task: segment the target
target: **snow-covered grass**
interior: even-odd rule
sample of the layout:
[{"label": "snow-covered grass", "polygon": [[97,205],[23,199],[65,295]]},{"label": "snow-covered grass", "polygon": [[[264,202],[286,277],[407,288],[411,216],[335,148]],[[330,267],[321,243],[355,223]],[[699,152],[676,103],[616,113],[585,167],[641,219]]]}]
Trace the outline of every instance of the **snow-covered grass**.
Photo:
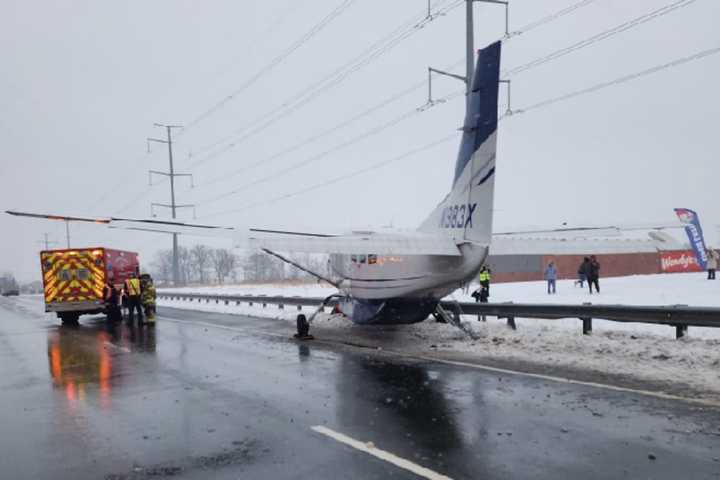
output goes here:
[{"label": "snow-covered grass", "polygon": [[[600,279],[601,294],[590,295],[586,285],[583,289],[575,285],[573,280],[560,280],[557,284],[557,294],[549,296],[546,292],[546,283],[542,281],[491,284],[491,302],[543,303],[567,303],[571,304],[588,302],[601,304],[658,305],[674,305],[713,306],[720,307],[720,281],[707,281],[705,273],[678,274],[641,275]],[[232,285],[187,287],[174,289],[160,289],[165,292],[249,295],[275,295],[321,297],[335,292],[334,288],[326,283],[306,282],[291,282],[287,283],[243,284]],[[447,297],[460,301],[474,301],[470,295],[458,290]]]},{"label": "snow-covered grass", "polygon": [[[478,322],[473,315],[464,318],[481,339],[474,342],[454,327],[429,321],[413,325],[391,327],[397,334],[391,336],[393,344],[388,346],[413,353],[444,352],[501,360],[529,362],[548,366],[626,375],[645,380],[664,383],[680,382],[700,391],[713,392],[720,399],[720,329],[691,327],[685,339],[675,340],[673,328],[663,325],[629,324],[597,320],[593,321],[593,335],[582,335],[580,321],[575,319],[551,320],[517,319],[518,330],[510,330],[502,320],[491,318],[486,322]],[[593,303],[604,304],[720,306],[720,281],[708,281],[702,273],[620,277],[601,280],[601,294],[591,296],[586,289],[574,286],[572,281],[559,281],[557,295],[546,295],[545,282],[530,282],[491,285],[491,302],[542,303]],[[321,297],[334,292],[332,287],[315,284],[292,285],[272,284],[176,289],[187,292],[262,295],[275,295]],[[293,322],[297,313],[292,307],[281,310],[275,307],[197,303],[160,300],[160,305],[209,311],[267,317]],[[359,327],[338,316],[321,315],[316,321],[316,328],[344,335],[364,335],[368,330],[387,327]],[[460,301],[473,301],[469,295],[460,290],[447,297]]]}]

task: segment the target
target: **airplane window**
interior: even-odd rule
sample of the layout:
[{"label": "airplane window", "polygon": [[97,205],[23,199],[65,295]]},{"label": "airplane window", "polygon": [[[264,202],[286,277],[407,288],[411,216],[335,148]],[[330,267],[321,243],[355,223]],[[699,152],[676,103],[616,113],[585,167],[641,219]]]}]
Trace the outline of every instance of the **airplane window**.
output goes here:
[{"label": "airplane window", "polygon": [[359,255],[359,263],[363,264],[366,263],[366,255]]},{"label": "airplane window", "polygon": [[377,255],[375,254],[369,254],[368,257],[368,264],[376,264],[377,262]]}]

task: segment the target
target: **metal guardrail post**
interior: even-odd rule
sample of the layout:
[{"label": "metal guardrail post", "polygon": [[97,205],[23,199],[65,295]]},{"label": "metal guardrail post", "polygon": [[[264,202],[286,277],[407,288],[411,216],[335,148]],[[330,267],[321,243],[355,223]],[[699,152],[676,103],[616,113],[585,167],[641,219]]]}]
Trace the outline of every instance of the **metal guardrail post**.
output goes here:
[{"label": "metal guardrail post", "polygon": [[676,332],[676,339],[680,339],[684,337],[687,333],[688,329],[688,325],[683,325],[677,324],[676,326],[675,324]]},{"label": "metal guardrail post", "polygon": [[513,330],[517,330],[517,326],[515,321],[515,317],[513,316],[508,316],[507,319],[507,326]]},{"label": "metal guardrail post", "polygon": [[[590,335],[592,332],[592,318],[590,317],[581,317],[583,330],[583,334],[586,335]],[[583,303],[583,305],[589,306],[592,304],[590,303]]]}]

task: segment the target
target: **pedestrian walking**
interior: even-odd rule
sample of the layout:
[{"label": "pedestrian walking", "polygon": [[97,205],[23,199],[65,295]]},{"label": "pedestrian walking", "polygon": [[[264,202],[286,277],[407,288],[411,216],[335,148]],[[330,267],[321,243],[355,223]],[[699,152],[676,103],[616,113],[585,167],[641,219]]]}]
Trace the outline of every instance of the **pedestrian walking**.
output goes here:
[{"label": "pedestrian walking", "polygon": [[592,294],[593,284],[595,287],[596,293],[600,294],[599,280],[600,268],[600,264],[593,254],[585,265],[586,276],[589,288],[590,294]]},{"label": "pedestrian walking", "polygon": [[707,258],[708,258],[707,262],[708,280],[716,280],[716,269],[718,268],[718,264],[720,260],[720,254],[716,251],[711,248],[707,248]]},{"label": "pedestrian walking", "polygon": [[[485,286],[481,286],[480,288],[474,291],[471,295],[475,299],[476,303],[488,303],[489,294],[489,290]],[[485,315],[478,315],[478,321],[486,321]]]},{"label": "pedestrian walking", "polygon": [[544,274],[544,278],[547,282],[547,294],[556,294],[557,269],[554,263],[551,260],[545,269]]},{"label": "pedestrian walking", "polygon": [[138,324],[142,326],[143,320],[142,306],[141,299],[141,285],[136,273],[132,273],[130,277],[125,282],[125,290],[127,297],[127,302],[129,311],[128,316],[128,321],[132,324],[134,320],[134,311],[137,311],[138,317]]},{"label": "pedestrian walking", "polygon": [[584,270],[584,263],[585,261],[589,261],[589,257],[585,257],[583,262],[579,265],[577,273],[577,279],[574,284],[580,286],[580,288],[584,288],[584,283],[586,280],[586,274]]}]

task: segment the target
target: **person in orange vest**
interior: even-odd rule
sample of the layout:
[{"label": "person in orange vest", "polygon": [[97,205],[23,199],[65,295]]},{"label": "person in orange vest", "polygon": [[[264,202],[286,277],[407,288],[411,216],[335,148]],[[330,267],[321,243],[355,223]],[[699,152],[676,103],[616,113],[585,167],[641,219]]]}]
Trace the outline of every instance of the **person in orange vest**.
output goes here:
[{"label": "person in orange vest", "polygon": [[125,282],[124,286],[127,297],[127,302],[129,311],[128,320],[132,325],[134,318],[134,310],[137,310],[138,318],[138,324],[143,325],[143,318],[141,298],[141,285],[140,281],[134,272]]}]

